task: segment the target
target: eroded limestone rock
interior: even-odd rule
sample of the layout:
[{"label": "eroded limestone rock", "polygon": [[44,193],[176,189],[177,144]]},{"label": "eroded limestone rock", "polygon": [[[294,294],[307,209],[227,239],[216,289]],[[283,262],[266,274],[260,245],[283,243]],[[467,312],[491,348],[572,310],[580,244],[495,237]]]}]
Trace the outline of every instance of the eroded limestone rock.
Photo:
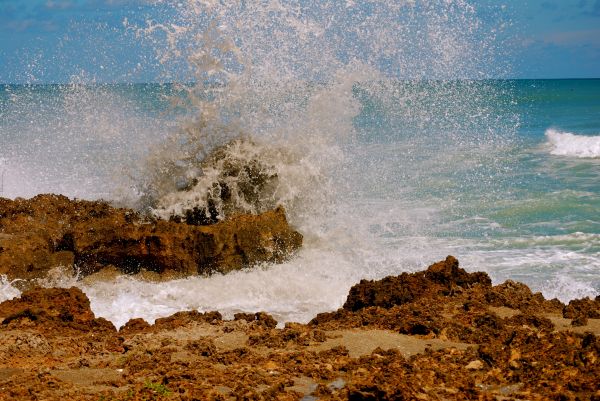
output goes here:
[{"label": "eroded limestone rock", "polygon": [[[274,400],[318,399],[323,400],[468,400],[599,400],[600,342],[598,321],[590,316],[588,326],[577,327],[561,324],[562,312],[588,316],[596,307],[594,301],[587,299],[571,302],[569,307],[534,294],[524,285],[513,282],[490,286],[486,276],[464,272],[453,258],[448,258],[425,271],[396,277],[392,287],[390,278],[369,283],[372,299],[385,301],[381,306],[368,305],[356,310],[344,309],[320,315],[308,324],[286,323],[284,328],[278,328],[275,320],[266,313],[237,313],[234,320],[224,320],[219,312],[179,312],[150,324],[140,319],[132,319],[118,331],[108,322],[93,315],[87,297],[78,289],[36,289],[24,292],[21,297],[0,304],[0,400],[132,399],[217,400],[229,399]],[[403,297],[391,297],[395,287],[403,288],[413,295],[410,301]],[[410,292],[406,287],[413,284],[418,291]],[[394,299],[405,299],[400,305]],[[533,309],[529,302],[538,302]]]},{"label": "eroded limestone rock", "polygon": [[29,280],[44,277],[56,266],[66,266],[84,276],[97,272],[109,266],[118,268],[122,273],[136,273],[143,269],[160,273],[167,273],[184,276],[217,272],[225,273],[261,262],[280,262],[301,246],[302,236],[288,225],[283,207],[257,215],[240,215],[219,223],[208,226],[197,226],[162,220],[147,221],[131,210],[114,208],[104,202],[74,201],[60,195],[40,195],[28,200],[16,200],[0,199],[0,273],[11,279],[22,279]]}]

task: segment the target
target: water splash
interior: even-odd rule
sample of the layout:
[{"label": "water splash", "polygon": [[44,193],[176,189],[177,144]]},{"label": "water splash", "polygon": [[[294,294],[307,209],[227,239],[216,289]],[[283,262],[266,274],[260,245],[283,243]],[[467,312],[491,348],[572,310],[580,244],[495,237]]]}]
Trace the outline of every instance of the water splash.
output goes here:
[{"label": "water splash", "polygon": [[5,275],[0,275],[0,302],[12,299],[20,295],[20,291],[16,288],[15,284],[19,281],[17,280],[10,281]]},{"label": "water splash", "polygon": [[[164,217],[208,204],[225,186],[236,194],[230,210],[225,204],[215,206],[218,218],[240,210],[254,213],[281,203],[305,237],[304,250],[286,264],[226,275],[153,284],[124,277],[108,283],[78,283],[90,297],[95,312],[120,324],[132,317],[156,318],[183,309],[220,310],[226,312],[266,310],[283,320],[307,320],[317,312],[339,308],[349,287],[361,278],[374,278],[420,268],[446,255],[449,242],[436,238],[443,209],[462,202],[468,186],[485,186],[484,194],[494,194],[496,177],[506,164],[499,156],[510,144],[516,120],[502,111],[510,101],[510,84],[489,83],[481,79],[503,76],[510,70],[497,35],[500,26],[489,27],[471,1],[459,0],[381,2],[377,0],[335,2],[307,1],[261,1],[161,0],[152,2],[158,16],[142,25],[124,21],[129,36],[153,47],[162,70],[163,91],[171,96],[170,114],[157,116],[156,109],[139,109],[124,96],[104,95],[104,86],[76,84],[48,114],[52,118],[32,125],[53,127],[50,135],[43,135],[38,128],[16,126],[19,131],[44,140],[18,159],[34,173],[58,159],[62,169],[51,169],[52,181],[37,180],[31,187],[85,197],[99,197],[99,186],[115,201],[147,207]],[[241,188],[255,175],[269,178],[251,202]],[[256,165],[257,174],[239,169],[230,174],[231,165]],[[224,149],[222,158],[206,159],[214,150]],[[120,172],[115,189],[114,174],[106,172],[108,166]],[[26,115],[29,119],[38,108],[36,104]],[[31,163],[43,154],[41,164]],[[16,101],[15,114],[23,108]]]},{"label": "water splash", "polygon": [[[6,95],[6,101],[0,106],[2,144],[0,156],[5,158],[8,167],[5,174],[5,197],[29,197],[41,193],[60,193],[73,197],[92,199],[113,198],[117,191],[130,184],[122,175],[124,166],[144,154],[149,143],[156,141],[158,134],[170,129],[170,121],[148,111],[134,99],[127,98],[132,85],[125,84],[117,86],[91,83],[82,78],[70,84],[60,85],[8,86],[0,88],[0,95]],[[140,84],[137,88],[143,99],[145,87]],[[147,87],[150,93],[154,87]]]},{"label": "water splash", "polygon": [[5,176],[7,169],[7,160],[4,158],[0,158],[0,197],[3,197],[4,195],[5,180]]},{"label": "water splash", "polygon": [[[261,198],[264,204],[250,204],[234,189],[235,205],[230,211],[256,212],[277,204],[284,204],[292,215],[309,217],[338,199],[337,189],[348,186],[336,176],[353,144],[360,140],[355,123],[365,106],[364,97],[377,104],[395,124],[405,123],[400,135],[415,137],[411,130],[440,144],[467,153],[474,147],[494,146],[513,131],[514,121],[498,125],[497,110],[490,105],[507,103],[507,93],[483,81],[455,81],[464,78],[479,79],[506,73],[507,64],[498,61],[497,27],[489,31],[475,7],[466,1],[440,1],[423,4],[410,1],[387,3],[376,1],[338,3],[269,1],[251,2],[175,1],[156,1],[167,17],[162,20],[149,20],[144,27],[125,22],[127,30],[155,47],[157,60],[164,66],[163,79],[180,82],[173,106],[187,112],[166,141],[151,152],[147,163],[140,166],[138,190],[142,195],[142,205],[153,209],[161,217],[182,213],[196,205],[203,210],[214,209],[214,215],[222,219],[229,212],[214,193],[237,186],[230,180],[224,185],[222,167],[201,165],[212,150],[240,137],[247,138],[245,147],[231,146],[239,154],[229,156],[239,161],[251,154],[262,173],[277,177],[278,189],[270,188]],[[307,196],[316,192],[333,196]],[[246,179],[235,173],[235,179]],[[410,79],[407,84],[397,79]],[[335,176],[336,185],[330,185]]]}]

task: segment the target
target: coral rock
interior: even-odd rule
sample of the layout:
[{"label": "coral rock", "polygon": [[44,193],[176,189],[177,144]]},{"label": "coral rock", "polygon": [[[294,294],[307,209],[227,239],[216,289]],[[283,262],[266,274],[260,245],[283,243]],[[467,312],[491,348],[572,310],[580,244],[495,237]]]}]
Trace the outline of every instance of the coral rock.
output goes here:
[{"label": "coral rock", "polygon": [[88,298],[80,289],[73,287],[69,289],[59,288],[36,288],[25,292],[18,298],[0,303],[0,320],[1,326],[19,326],[22,321],[33,322],[37,325],[63,326],[80,330],[104,330],[115,331],[114,325],[104,319],[96,319],[90,308],[90,303]]},{"label": "coral rock", "polygon": [[343,308],[353,311],[370,306],[379,306],[385,308],[391,308],[392,306],[412,302],[419,298],[436,293],[445,294],[475,285],[479,285],[487,287],[491,286],[491,281],[487,274],[481,272],[473,273],[468,273],[458,266],[458,260],[449,255],[445,260],[431,265],[426,271],[412,274],[404,273],[395,277],[387,277],[379,281],[362,280],[359,284],[352,287]]},{"label": "coral rock", "polygon": [[184,276],[217,272],[224,273],[261,262],[280,262],[301,246],[302,236],[288,225],[283,207],[257,215],[240,215],[219,223],[208,226],[197,226],[167,221],[146,221],[132,210],[114,208],[103,202],[72,201],[63,196],[51,195],[40,195],[28,200],[17,199],[13,201],[0,198],[0,273],[11,279],[24,279],[28,280],[45,277],[51,269],[58,266],[77,267],[79,274],[86,275],[97,272],[112,264],[124,273],[136,273],[143,269],[160,273],[168,272]]}]

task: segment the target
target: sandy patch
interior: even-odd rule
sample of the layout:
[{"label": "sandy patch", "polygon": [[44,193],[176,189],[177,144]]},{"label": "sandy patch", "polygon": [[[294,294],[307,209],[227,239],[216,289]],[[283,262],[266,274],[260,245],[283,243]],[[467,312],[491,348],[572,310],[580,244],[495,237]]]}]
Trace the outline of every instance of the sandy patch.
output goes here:
[{"label": "sandy patch", "polygon": [[337,346],[343,346],[347,348],[351,357],[356,358],[365,355],[371,354],[377,347],[385,350],[394,349],[399,350],[405,358],[423,352],[428,348],[435,350],[450,348],[464,349],[474,345],[464,343],[445,341],[437,339],[424,339],[413,336],[405,335],[383,330],[342,330],[338,331],[327,332],[328,337],[335,337],[311,348],[319,351],[330,349]]}]

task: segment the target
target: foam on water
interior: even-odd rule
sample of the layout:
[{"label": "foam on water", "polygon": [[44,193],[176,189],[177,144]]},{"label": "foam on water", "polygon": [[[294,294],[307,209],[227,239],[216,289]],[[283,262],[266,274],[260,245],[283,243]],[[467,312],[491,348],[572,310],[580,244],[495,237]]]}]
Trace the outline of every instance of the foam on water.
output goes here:
[{"label": "foam on water", "polygon": [[600,285],[600,279],[597,274],[600,264],[600,235],[577,232],[572,234],[536,236],[510,237],[491,239],[481,243],[461,241],[456,244],[460,255],[463,251],[465,256],[460,259],[462,263],[487,272],[496,284],[511,279],[526,283],[533,291],[540,291],[548,298],[557,298],[564,302],[576,298],[597,296]]},{"label": "foam on water", "polygon": [[338,309],[345,298],[347,288],[358,279],[357,267],[351,260],[339,258],[339,254],[312,250],[303,252],[291,263],[275,266],[256,267],[251,270],[232,273],[226,276],[218,275],[207,278],[196,277],[164,283],[146,283],[125,278],[118,279],[116,283],[96,283],[92,286],[83,288],[90,298],[95,312],[100,315],[108,316],[116,325],[124,324],[129,318],[141,316],[151,321],[158,317],[165,316],[181,310],[196,310],[205,311],[218,310],[228,318],[232,318],[235,312],[264,310],[272,314],[280,321],[308,321],[318,312]]},{"label": "foam on water", "polygon": [[596,158],[600,157],[600,136],[577,135],[577,134],[562,131],[552,128],[546,130],[545,134],[551,147],[551,155],[568,156],[580,158]]},{"label": "foam on water", "polygon": [[15,281],[11,281],[4,275],[0,275],[0,302],[11,299],[20,295],[20,291],[15,287]]},{"label": "foam on water", "polygon": [[600,267],[597,257],[581,251],[591,246],[599,247],[598,236],[579,235],[556,237],[539,237],[531,240],[513,239],[501,244],[487,244],[475,247],[473,242],[425,237],[389,238],[379,241],[364,243],[358,248],[356,238],[346,232],[337,232],[338,241],[328,243],[322,238],[310,238],[298,255],[284,264],[259,266],[243,271],[209,277],[197,277],[158,283],[147,282],[125,277],[109,282],[84,283],[72,281],[61,285],[79,285],[90,298],[94,313],[112,320],[118,327],[134,317],[142,317],[149,321],[181,310],[220,311],[227,318],[240,311],[266,311],[282,322],[289,321],[306,322],[320,312],[335,310],[344,303],[349,288],[363,278],[372,279],[402,272],[420,270],[432,261],[442,259],[448,252],[459,256],[462,265],[471,271],[478,270],[488,272],[496,285],[510,278],[526,283],[534,291],[541,291],[548,298],[559,298],[563,303],[575,298],[596,296],[599,283],[596,273]]}]

